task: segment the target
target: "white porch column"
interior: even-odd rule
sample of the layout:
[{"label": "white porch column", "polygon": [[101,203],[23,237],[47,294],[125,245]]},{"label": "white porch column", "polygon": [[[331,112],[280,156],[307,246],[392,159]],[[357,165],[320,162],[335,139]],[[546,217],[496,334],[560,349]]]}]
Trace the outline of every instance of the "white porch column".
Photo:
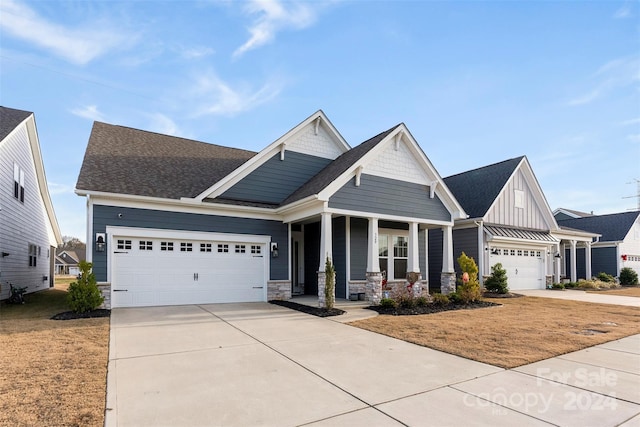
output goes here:
[{"label": "white porch column", "polygon": [[442,272],[451,273],[455,271],[454,269],[452,231],[452,226],[444,226],[443,229],[443,268]]},{"label": "white porch column", "polygon": [[414,222],[410,222],[409,225],[408,252],[408,261],[407,272],[413,272],[420,273],[419,256],[418,226],[418,223]]},{"label": "white porch column", "polygon": [[570,251],[570,272],[571,282],[576,282],[577,280],[576,254],[576,247],[577,243],[575,240],[571,240],[570,243],[571,244]]},{"label": "white porch column", "polygon": [[333,263],[332,248],[332,214],[326,212],[321,214],[321,221],[320,244],[320,263],[318,271],[324,271],[327,258],[330,258]]},{"label": "white porch column", "polygon": [[591,257],[591,242],[584,242],[586,243],[585,253],[585,257],[586,279],[590,280],[592,276]]},{"label": "white porch column", "polygon": [[380,272],[379,257],[378,234],[378,218],[368,218],[368,232],[367,267],[366,271],[375,273]]}]

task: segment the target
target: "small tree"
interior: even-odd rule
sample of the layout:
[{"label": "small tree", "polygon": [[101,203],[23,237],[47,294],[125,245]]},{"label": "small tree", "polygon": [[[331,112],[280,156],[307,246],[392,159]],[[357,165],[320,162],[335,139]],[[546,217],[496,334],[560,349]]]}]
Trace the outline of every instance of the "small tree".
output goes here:
[{"label": "small tree", "polygon": [[335,298],[335,269],[330,258],[331,257],[327,257],[325,265],[325,307],[329,309],[334,308]]},{"label": "small tree", "polygon": [[619,277],[620,284],[624,286],[631,286],[638,285],[638,275],[634,269],[626,267],[621,269]]},{"label": "small tree", "polygon": [[478,278],[478,268],[476,262],[472,257],[468,257],[463,251],[461,255],[457,260],[460,267],[463,272],[463,276],[457,281],[460,285],[457,291],[461,300],[464,304],[480,300],[481,294]]},{"label": "small tree", "polygon": [[488,291],[493,292],[500,294],[506,294],[509,292],[506,271],[503,267],[501,263],[497,263],[491,267],[491,274],[489,278],[485,281],[484,286]]},{"label": "small tree", "polygon": [[78,280],[69,284],[67,299],[69,305],[72,310],[77,313],[83,313],[97,309],[103,303],[104,299],[99,290],[95,276],[91,271],[93,264],[82,260],[79,264],[80,274]]}]

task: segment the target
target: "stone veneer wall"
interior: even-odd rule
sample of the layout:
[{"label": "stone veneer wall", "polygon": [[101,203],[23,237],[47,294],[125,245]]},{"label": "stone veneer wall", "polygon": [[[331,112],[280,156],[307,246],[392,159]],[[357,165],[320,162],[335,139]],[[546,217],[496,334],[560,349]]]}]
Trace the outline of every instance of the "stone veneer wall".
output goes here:
[{"label": "stone veneer wall", "polygon": [[104,283],[98,283],[97,285],[104,299],[103,304],[98,308],[105,309],[111,309],[111,285],[110,283],[106,283],[102,282]]},{"label": "stone veneer wall", "polygon": [[553,276],[551,275],[547,275],[546,278],[545,282],[545,286],[546,288],[550,288],[552,286],[553,282]]},{"label": "stone veneer wall", "polygon": [[323,271],[319,271],[317,272],[318,278],[318,307],[325,307],[326,303],[325,293],[326,279],[326,273]]},{"label": "stone veneer wall", "polygon": [[382,272],[366,272],[366,279],[365,299],[370,302],[374,305],[378,305],[382,297]]},{"label": "stone veneer wall", "polygon": [[[366,293],[366,281],[350,281],[348,282],[349,292],[350,294],[359,293]],[[349,295],[347,295],[348,299]]]},{"label": "stone veneer wall", "polygon": [[455,292],[456,290],[456,276],[455,272],[450,273],[446,272],[441,272],[441,293],[444,295]]},{"label": "stone veneer wall", "polygon": [[267,300],[286,300],[291,299],[291,282],[288,280],[272,280],[267,282]]}]

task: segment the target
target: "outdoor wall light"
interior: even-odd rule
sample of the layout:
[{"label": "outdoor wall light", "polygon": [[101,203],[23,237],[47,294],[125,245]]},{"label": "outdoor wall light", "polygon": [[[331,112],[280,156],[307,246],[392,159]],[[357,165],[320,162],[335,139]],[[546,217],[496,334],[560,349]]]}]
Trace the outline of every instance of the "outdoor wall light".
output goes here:
[{"label": "outdoor wall light", "polygon": [[105,238],[105,233],[96,233],[96,252],[104,252],[105,250],[106,245]]},{"label": "outdoor wall light", "polygon": [[498,249],[496,248],[492,248],[491,250],[491,254],[493,255],[497,255],[498,253]]},{"label": "outdoor wall light", "polygon": [[277,258],[279,256],[278,245],[277,243],[273,242],[271,244],[271,253],[273,258]]},{"label": "outdoor wall light", "polygon": [[559,252],[556,252],[554,256],[554,258],[561,258],[561,256]]},{"label": "outdoor wall light", "polygon": [[2,252],[2,254],[1,254],[3,258],[9,256],[10,254],[6,252]]}]

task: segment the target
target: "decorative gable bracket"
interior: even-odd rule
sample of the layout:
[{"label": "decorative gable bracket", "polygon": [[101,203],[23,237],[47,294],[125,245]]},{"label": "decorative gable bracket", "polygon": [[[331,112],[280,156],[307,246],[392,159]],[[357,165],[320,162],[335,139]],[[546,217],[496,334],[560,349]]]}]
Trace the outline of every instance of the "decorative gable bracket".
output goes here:
[{"label": "decorative gable bracket", "polygon": [[400,143],[402,138],[403,132],[401,131],[396,135],[395,140],[395,151],[398,151]]},{"label": "decorative gable bracket", "polygon": [[355,180],[355,186],[358,187],[360,186],[361,176],[364,166],[359,166],[356,171]]},{"label": "decorative gable bracket", "polygon": [[434,180],[429,184],[430,192],[430,197],[432,200],[435,196],[435,191],[439,181],[438,180]]},{"label": "decorative gable bracket", "polygon": [[314,134],[317,135],[318,135],[320,122],[321,121],[321,117],[317,117],[317,119],[315,121]]},{"label": "decorative gable bracket", "polygon": [[283,161],[285,156],[285,153],[286,143],[283,142],[280,147],[280,160]]}]

